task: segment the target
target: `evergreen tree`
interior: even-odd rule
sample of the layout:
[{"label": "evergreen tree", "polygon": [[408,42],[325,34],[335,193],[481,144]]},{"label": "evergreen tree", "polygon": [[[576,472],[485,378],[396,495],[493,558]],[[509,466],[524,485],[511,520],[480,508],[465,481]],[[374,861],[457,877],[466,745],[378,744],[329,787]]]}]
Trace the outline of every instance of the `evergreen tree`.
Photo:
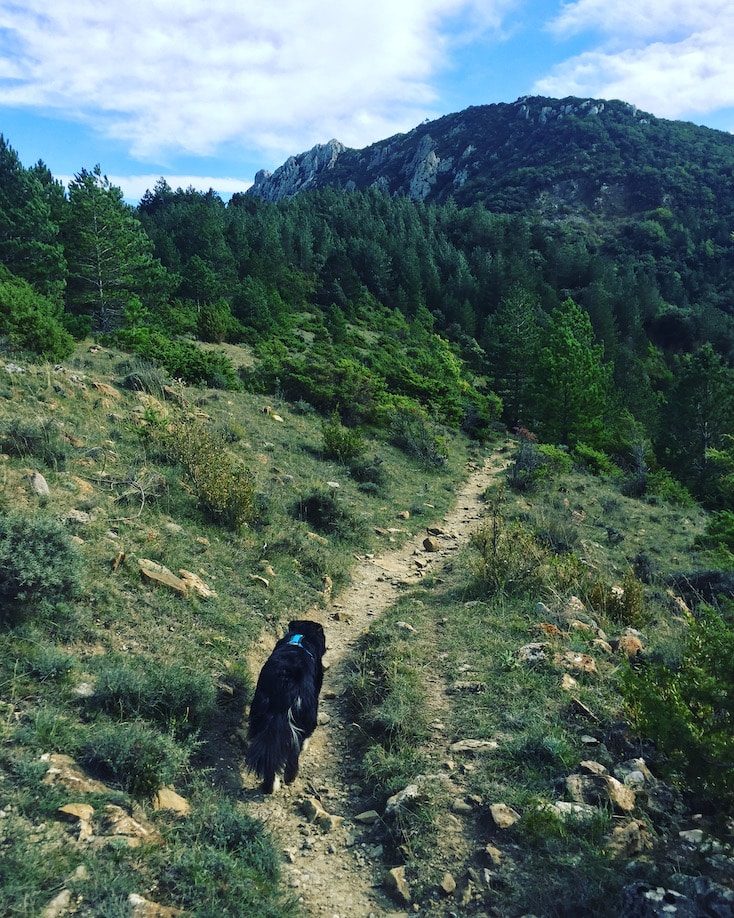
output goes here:
[{"label": "evergreen tree", "polygon": [[595,342],[590,317],[569,297],[553,311],[546,338],[547,344],[540,352],[537,380],[542,423],[545,436],[550,440],[567,444],[583,441],[595,444],[602,439],[605,414],[609,408],[611,375],[609,365],[603,362],[603,347]]},{"label": "evergreen tree", "polygon": [[536,383],[534,370],[539,356],[542,313],[529,293],[521,288],[515,288],[501,303],[499,309],[487,321],[481,342],[488,356],[494,391],[502,398],[505,419],[511,427],[530,424],[533,418],[536,401]]},{"label": "evergreen tree", "polygon": [[58,237],[59,227],[52,217],[51,208],[38,172],[24,169],[15,151],[0,134],[0,261],[14,274],[27,280],[40,292],[60,301],[65,286],[66,266],[63,250]]},{"label": "evergreen tree", "polygon": [[669,392],[661,439],[663,455],[670,467],[697,495],[705,499],[713,499],[716,467],[712,460],[712,451],[720,450],[725,442],[725,436],[734,430],[734,370],[726,365],[708,343],[695,352],[677,358],[674,368],[674,378]]},{"label": "evergreen tree", "polygon": [[152,245],[131,208],[124,202],[121,189],[113,185],[97,165],[92,172],[82,169],[69,184],[69,203],[63,232],[69,266],[68,302],[75,311],[91,315],[97,329],[107,332],[120,325],[125,308],[138,296],[144,301],[154,301],[167,295],[169,285],[165,270],[152,256]]}]

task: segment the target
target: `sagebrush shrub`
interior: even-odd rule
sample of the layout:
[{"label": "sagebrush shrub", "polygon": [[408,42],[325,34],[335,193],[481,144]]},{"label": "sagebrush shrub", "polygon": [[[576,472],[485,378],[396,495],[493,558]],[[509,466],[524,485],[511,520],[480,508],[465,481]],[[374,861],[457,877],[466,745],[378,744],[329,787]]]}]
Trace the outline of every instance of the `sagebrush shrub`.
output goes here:
[{"label": "sagebrush shrub", "polygon": [[296,503],[294,510],[296,517],[307,523],[318,532],[329,535],[334,535],[346,541],[354,540],[364,532],[364,522],[356,517],[339,499],[333,492],[322,489],[316,489]]},{"label": "sagebrush shrub", "polygon": [[541,586],[544,580],[544,568],[548,560],[547,552],[530,529],[521,523],[506,520],[496,508],[490,519],[470,536],[470,546],[475,550],[471,565],[477,586],[483,591],[513,594],[529,593]]},{"label": "sagebrush shrub", "polygon": [[103,778],[115,780],[132,796],[143,799],[153,797],[165,784],[171,784],[187,763],[191,753],[191,748],[180,745],[168,736],[139,721],[126,723],[96,723],[89,727],[79,753],[80,762],[101,774]]},{"label": "sagebrush shrub", "polygon": [[106,659],[99,675],[92,702],[111,716],[125,720],[139,718],[149,720],[178,735],[186,735],[205,726],[214,709],[216,693],[212,680],[202,673],[192,672],[177,664],[168,665],[160,664],[153,668],[121,659]]},{"label": "sagebrush shrub", "polygon": [[32,517],[15,514],[0,515],[0,619],[8,606],[21,602],[34,604],[43,601],[65,600],[79,594],[81,587],[81,566],[78,554],[62,526],[53,520],[37,515]]},{"label": "sagebrush shrub", "polygon": [[23,458],[32,457],[39,459],[50,468],[63,468],[70,451],[70,445],[63,437],[57,424],[50,420],[41,418],[36,420],[14,419],[5,424],[0,431],[0,449],[9,455]]},{"label": "sagebrush shrub", "polygon": [[625,575],[620,585],[611,586],[599,580],[593,581],[588,588],[586,598],[589,604],[595,611],[620,624],[631,626],[639,626],[644,624],[648,619],[643,586],[635,575],[634,571],[630,569]]},{"label": "sagebrush shrub", "polygon": [[152,429],[152,435],[169,459],[181,465],[185,470],[203,509],[213,520],[235,531],[253,521],[256,514],[254,478],[247,467],[228,452],[222,439],[201,423],[192,419],[176,421],[164,430]]},{"label": "sagebrush shrub", "polygon": [[437,469],[445,465],[448,456],[445,440],[432,429],[424,412],[418,408],[413,409],[401,408],[395,411],[391,419],[391,442],[405,453],[427,469]]}]

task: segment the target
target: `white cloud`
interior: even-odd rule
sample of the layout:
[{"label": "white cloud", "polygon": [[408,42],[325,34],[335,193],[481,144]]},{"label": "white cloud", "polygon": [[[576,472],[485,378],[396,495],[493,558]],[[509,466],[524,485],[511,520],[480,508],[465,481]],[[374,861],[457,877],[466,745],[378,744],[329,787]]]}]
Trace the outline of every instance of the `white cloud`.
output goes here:
[{"label": "white cloud", "polygon": [[435,96],[431,78],[447,61],[455,42],[501,26],[501,14],[514,0],[313,0],[282,0],[267,4],[257,0],[85,0],[23,0],[0,0],[0,104],[53,110],[99,126],[110,136],[127,142],[133,154],[143,158],[181,150],[204,156],[229,143],[288,153],[333,136],[357,146],[414,125],[430,112]]},{"label": "white cloud", "polygon": [[[139,201],[146,190],[152,190],[159,178],[163,177],[173,189],[193,187],[197,190],[207,192],[210,188],[224,197],[228,197],[235,193],[246,191],[252,184],[252,180],[227,177],[220,177],[170,174],[161,176],[153,173],[149,174],[121,175],[108,175],[109,180],[115,185],[122,189],[125,198],[129,201]],[[73,175],[60,175],[55,176],[66,185],[73,179]]]},{"label": "white cloud", "polygon": [[730,0],[701,0],[696,4],[679,0],[621,0],[616,4],[604,0],[578,0],[563,7],[549,28],[560,37],[587,31],[601,32],[605,40],[598,47],[570,58],[555,66],[549,74],[535,83],[534,91],[556,96],[574,95],[624,99],[661,116],[676,118],[703,114],[734,105],[734,5]]}]

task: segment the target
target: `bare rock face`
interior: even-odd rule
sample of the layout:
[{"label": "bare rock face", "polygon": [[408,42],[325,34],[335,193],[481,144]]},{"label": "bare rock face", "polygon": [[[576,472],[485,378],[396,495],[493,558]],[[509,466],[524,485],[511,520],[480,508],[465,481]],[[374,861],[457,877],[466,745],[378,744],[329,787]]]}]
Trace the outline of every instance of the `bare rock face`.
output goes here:
[{"label": "bare rock face", "polygon": [[292,156],[273,173],[263,170],[256,172],[253,185],[248,193],[267,201],[274,202],[290,197],[314,185],[321,173],[333,170],[339,157],[347,149],[338,141],[333,139],[325,144],[317,144],[310,150],[297,156]]}]

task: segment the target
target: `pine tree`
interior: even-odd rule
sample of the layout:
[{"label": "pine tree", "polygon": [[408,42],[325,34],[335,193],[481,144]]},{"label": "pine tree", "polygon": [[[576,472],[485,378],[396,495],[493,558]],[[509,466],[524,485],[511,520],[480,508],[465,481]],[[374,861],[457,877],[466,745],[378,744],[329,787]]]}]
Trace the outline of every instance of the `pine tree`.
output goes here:
[{"label": "pine tree", "polygon": [[611,374],[609,365],[603,362],[603,347],[595,342],[592,326],[588,315],[569,297],[553,311],[547,335],[547,345],[541,350],[537,376],[542,422],[545,436],[551,440],[567,444],[583,441],[597,444],[603,431],[605,413],[609,407]]},{"label": "pine tree", "polygon": [[36,171],[24,169],[15,151],[0,134],[0,261],[14,274],[30,282],[34,288],[60,302],[66,280],[66,266],[63,250],[58,237],[59,227],[52,217],[51,208],[40,177]]},{"label": "pine tree", "polygon": [[130,207],[124,203],[121,189],[113,185],[97,165],[92,172],[82,169],[69,184],[69,205],[63,231],[69,268],[68,302],[75,311],[91,315],[96,328],[107,333],[119,326],[126,306],[139,297],[145,301],[166,296],[168,284],[165,269],[152,257],[152,244]]},{"label": "pine tree", "polygon": [[488,356],[494,391],[502,398],[505,419],[510,426],[530,425],[534,416],[536,399],[536,384],[534,368],[537,364],[540,348],[541,321],[542,313],[529,293],[521,288],[515,288],[501,303],[499,309],[487,321],[481,342]]}]

